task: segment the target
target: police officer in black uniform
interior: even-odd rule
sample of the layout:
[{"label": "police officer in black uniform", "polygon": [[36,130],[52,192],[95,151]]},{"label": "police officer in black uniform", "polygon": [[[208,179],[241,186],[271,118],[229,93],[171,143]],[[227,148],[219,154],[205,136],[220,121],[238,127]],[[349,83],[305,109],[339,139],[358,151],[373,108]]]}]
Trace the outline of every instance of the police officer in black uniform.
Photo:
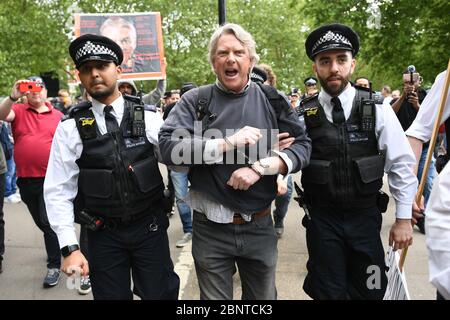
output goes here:
[{"label": "police officer in black uniform", "polygon": [[380,236],[382,220],[381,212],[386,210],[387,196],[380,193],[384,172],[388,173],[389,186],[396,203],[396,221],[391,228],[389,242],[395,249],[407,247],[412,241],[411,217],[413,200],[417,185],[413,170],[415,158],[410,149],[402,129],[391,108],[384,108],[374,100],[369,91],[357,89],[350,84],[350,79],[356,65],[355,56],[359,49],[359,36],[349,27],[339,24],[331,24],[320,27],[309,34],[305,44],[307,55],[314,62],[313,69],[321,84],[321,90],[319,94],[303,101],[305,123],[312,142],[312,152],[310,165],[302,171],[302,184],[304,188],[307,214],[304,218],[309,256],[307,267],[308,273],[304,283],[304,291],[314,299],[383,299],[387,281],[385,273],[384,252]]},{"label": "police officer in black uniform", "polygon": [[302,98],[302,100],[304,99],[312,96],[318,92],[317,87],[317,80],[315,77],[309,76],[311,77],[307,77],[304,81],[305,88],[305,92]]},{"label": "police officer in black uniform", "polygon": [[[164,213],[163,182],[155,153],[159,129],[163,122],[155,110],[147,110],[137,98],[122,96],[117,87],[117,81],[120,77],[123,54],[119,46],[109,38],[87,34],[78,38],[71,43],[69,51],[79,73],[80,79],[93,101],[82,103],[73,109],[67,119],[61,122],[56,131],[49,161],[49,168],[44,187],[45,200],[51,226],[58,236],[64,259],[62,269],[67,274],[77,273],[90,274],[94,299],[133,299],[133,292],[143,299],[178,299],[179,279],[174,272],[169,250],[167,233],[168,219]],[[80,252],[73,223],[74,220],[85,225],[88,230],[89,253],[87,258]],[[133,278],[134,287],[132,292],[130,272]]]}]

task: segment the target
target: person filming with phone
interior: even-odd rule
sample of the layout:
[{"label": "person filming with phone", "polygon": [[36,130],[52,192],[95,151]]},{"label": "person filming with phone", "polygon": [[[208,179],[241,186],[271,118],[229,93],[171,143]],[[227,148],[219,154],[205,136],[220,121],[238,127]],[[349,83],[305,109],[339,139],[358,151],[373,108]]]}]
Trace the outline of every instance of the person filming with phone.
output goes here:
[{"label": "person filming with phone", "polygon": [[413,121],[416,116],[419,109],[421,103],[426,95],[426,91],[420,87],[420,74],[416,71],[414,66],[410,65],[403,73],[403,91],[400,97],[392,106],[397,115],[402,126],[404,130],[407,130],[410,125]]},{"label": "person filming with phone", "polygon": [[[392,107],[404,131],[408,129],[415,119],[418,113],[421,104],[427,94],[425,90],[420,87],[421,83],[421,79],[420,74],[412,64],[403,72],[403,90],[400,98],[393,103]],[[437,174],[435,167],[435,159],[433,155],[430,165],[423,194],[424,196],[424,204],[426,205],[431,192],[433,179]],[[428,142],[424,144],[417,172],[418,179],[421,178],[428,150],[429,143]],[[421,233],[425,234],[424,221],[424,217],[422,217],[417,220],[417,226]]]},{"label": "person filming with phone", "polygon": [[[10,122],[15,143],[14,148],[14,159],[16,166],[17,182],[21,198],[28,208],[36,225],[44,234],[45,246],[48,258],[47,262],[47,273],[42,284],[46,288],[53,287],[58,283],[60,275],[61,258],[58,240],[48,221],[43,195],[43,186],[53,137],[57,126],[63,114],[46,101],[47,93],[44,81],[40,77],[34,76],[24,80],[17,80],[13,86],[9,97],[3,100],[0,106],[0,119]],[[19,99],[25,95],[27,99],[27,104],[17,103]]]}]

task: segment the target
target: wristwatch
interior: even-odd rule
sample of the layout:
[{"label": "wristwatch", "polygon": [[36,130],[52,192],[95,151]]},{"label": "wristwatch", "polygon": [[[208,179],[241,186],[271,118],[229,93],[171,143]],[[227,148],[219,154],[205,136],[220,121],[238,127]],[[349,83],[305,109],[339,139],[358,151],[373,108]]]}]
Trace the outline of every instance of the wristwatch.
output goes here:
[{"label": "wristwatch", "polygon": [[62,248],[61,249],[61,253],[64,258],[67,257],[73,252],[77,250],[79,250],[79,246],[76,244],[72,245],[66,246]]}]

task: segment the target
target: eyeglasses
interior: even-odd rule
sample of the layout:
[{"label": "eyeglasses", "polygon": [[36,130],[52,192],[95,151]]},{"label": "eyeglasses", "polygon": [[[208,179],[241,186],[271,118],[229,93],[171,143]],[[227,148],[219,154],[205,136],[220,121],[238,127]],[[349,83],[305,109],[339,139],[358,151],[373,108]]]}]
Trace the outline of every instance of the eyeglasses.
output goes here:
[{"label": "eyeglasses", "polygon": [[304,84],[307,86],[315,86],[316,84],[316,82],[314,81],[308,81]]},{"label": "eyeglasses", "polygon": [[124,46],[128,46],[132,44],[132,39],[130,37],[127,37],[119,39],[120,44]]}]

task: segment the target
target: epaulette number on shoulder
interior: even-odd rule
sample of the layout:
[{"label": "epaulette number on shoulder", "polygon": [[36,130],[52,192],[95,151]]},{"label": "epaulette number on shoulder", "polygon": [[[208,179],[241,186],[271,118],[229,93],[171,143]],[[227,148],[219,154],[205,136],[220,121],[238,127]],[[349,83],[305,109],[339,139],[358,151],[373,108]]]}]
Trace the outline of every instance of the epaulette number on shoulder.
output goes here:
[{"label": "epaulette number on shoulder", "polygon": [[80,111],[89,109],[92,105],[91,102],[87,101],[84,101],[74,106],[69,109],[67,114],[62,118],[62,121],[64,121],[71,118],[74,118],[75,114]]},{"label": "epaulette number on shoulder", "polygon": [[312,116],[316,116],[319,108],[317,107],[311,107],[306,109],[305,110],[304,115],[308,116],[306,117]]},{"label": "epaulette number on shoulder", "polygon": [[306,98],[301,101],[301,107],[303,108],[304,112],[304,116],[308,117],[313,116],[317,116],[318,114],[319,107],[318,98],[318,93],[314,95]]}]

